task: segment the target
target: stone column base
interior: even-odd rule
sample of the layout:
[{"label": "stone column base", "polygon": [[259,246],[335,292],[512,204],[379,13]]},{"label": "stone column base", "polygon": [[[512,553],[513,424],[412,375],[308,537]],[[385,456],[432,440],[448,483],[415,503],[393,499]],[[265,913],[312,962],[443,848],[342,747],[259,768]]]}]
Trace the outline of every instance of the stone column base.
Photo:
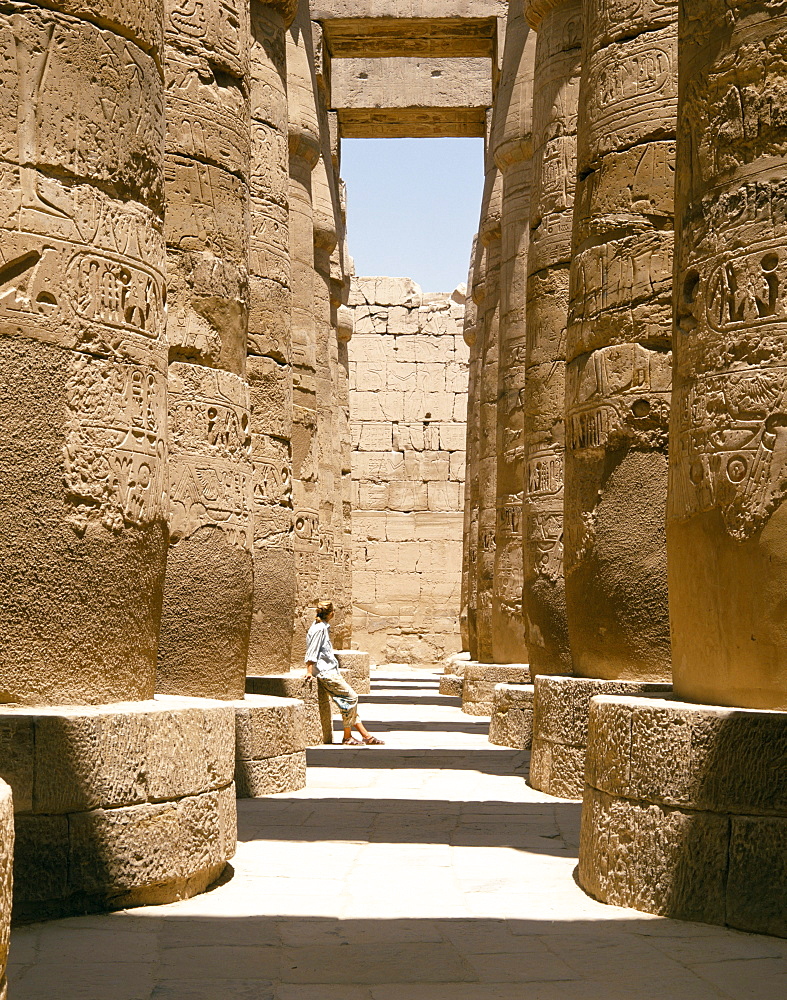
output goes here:
[{"label": "stone column base", "polygon": [[461,698],[463,685],[463,676],[453,673],[447,673],[440,676],[439,683],[438,693],[442,695]]},{"label": "stone column base", "polygon": [[586,892],[604,902],[677,918],[725,925],[747,931],[787,937],[787,713],[713,707],[669,700],[603,696],[593,701],[590,713],[587,778],[582,815],[579,880]]},{"label": "stone column base", "polygon": [[488,738],[490,743],[520,749],[529,749],[532,741],[534,685],[500,683],[495,686],[494,692],[493,709],[490,721]]},{"label": "stone column base", "polygon": [[330,702],[326,694],[316,681],[306,682],[304,669],[281,674],[251,675],[246,677],[246,693],[302,700],[305,706],[304,737],[305,747],[332,743],[332,727]]},{"label": "stone column base", "polygon": [[7,994],[6,971],[10,932],[10,925],[12,906],[12,888],[14,827],[13,806],[11,788],[4,782],[0,780],[0,1000],[5,1000]]},{"label": "stone column base", "polygon": [[462,711],[466,714],[477,716],[491,716],[494,709],[494,698],[495,686],[499,683],[511,683],[528,684],[531,678],[528,664],[496,664],[471,661],[465,666],[462,690]]},{"label": "stone column base", "polygon": [[235,775],[236,793],[239,798],[257,797],[304,788],[306,784],[306,708],[302,700],[249,694],[244,700],[231,703],[235,711],[236,748],[235,753]]},{"label": "stone column base", "polygon": [[359,695],[371,693],[370,662],[370,653],[354,650],[335,650],[341,672],[348,682]]},{"label": "stone column base", "polygon": [[235,733],[233,708],[223,702],[157,695],[156,700],[93,706],[28,707],[0,705],[0,772],[13,790],[16,836],[14,859],[14,918],[25,921],[175,901],[201,893],[220,876],[236,847],[236,809],[233,777]]},{"label": "stone column base", "polygon": [[534,680],[534,705],[533,732],[529,782],[533,788],[557,797],[578,800],[583,798],[585,762],[590,701],[595,695],[616,694],[636,696],[650,692],[669,693],[672,689],[670,684],[594,679],[569,676],[538,675]]}]

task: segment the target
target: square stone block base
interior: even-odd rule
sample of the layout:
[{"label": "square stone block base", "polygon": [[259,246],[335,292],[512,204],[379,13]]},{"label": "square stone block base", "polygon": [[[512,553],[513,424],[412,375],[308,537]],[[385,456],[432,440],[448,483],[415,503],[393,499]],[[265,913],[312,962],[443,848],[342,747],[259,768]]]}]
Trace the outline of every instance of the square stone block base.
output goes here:
[{"label": "square stone block base", "polygon": [[4,782],[0,780],[0,1000],[6,996],[6,968],[8,953],[12,904],[14,827],[13,806],[11,788]]},{"label": "square stone block base", "polygon": [[328,696],[315,680],[306,682],[304,670],[300,669],[296,671],[280,674],[252,675],[246,677],[246,693],[301,700],[305,707],[304,736],[305,746],[314,746],[332,743],[331,705]]},{"label": "square stone block base", "polygon": [[787,937],[787,713],[714,707],[669,700],[629,697],[598,697],[590,708],[587,775],[582,814],[579,881],[588,893],[604,902],[677,918],[726,925],[741,930]]},{"label": "square stone block base", "polygon": [[232,705],[203,699],[157,696],[155,700],[94,706],[0,707],[0,774],[12,788],[15,813],[14,888],[14,919],[34,920],[181,900],[203,891],[219,877],[236,846],[236,812],[234,783],[235,727]]},{"label": "square stone block base", "polygon": [[370,653],[354,650],[335,650],[341,672],[353,689],[359,694],[371,694],[370,666]]},{"label": "square stone block base", "polygon": [[533,732],[529,779],[530,785],[538,790],[558,797],[579,800],[583,798],[585,759],[587,746],[588,718],[591,698],[597,695],[611,694],[632,695],[672,692],[671,685],[657,683],[592,679],[579,677],[539,675],[534,680],[534,699]]},{"label": "square stone block base", "polygon": [[501,683],[496,685],[494,690],[493,707],[489,728],[489,743],[520,749],[529,749],[532,741],[534,685]]},{"label": "square stone block base", "polygon": [[491,716],[494,709],[494,698],[495,686],[500,683],[528,684],[531,679],[528,664],[503,664],[481,663],[470,661],[465,665],[462,688],[462,711],[466,714],[477,716]]},{"label": "square stone block base", "polygon": [[275,793],[302,789],[306,783],[306,708],[304,702],[298,699],[248,694],[243,701],[234,702],[236,735],[235,783],[238,797],[257,797]]}]

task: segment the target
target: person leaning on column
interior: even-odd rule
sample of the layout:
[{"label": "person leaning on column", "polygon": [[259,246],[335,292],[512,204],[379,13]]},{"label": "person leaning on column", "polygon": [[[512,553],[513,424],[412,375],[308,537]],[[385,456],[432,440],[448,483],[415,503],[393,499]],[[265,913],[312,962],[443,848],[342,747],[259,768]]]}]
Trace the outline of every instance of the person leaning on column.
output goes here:
[{"label": "person leaning on column", "polygon": [[[329,633],[330,622],[334,615],[334,607],[331,601],[320,601],[316,607],[316,620],[308,629],[305,658],[307,679],[315,676],[334,702],[341,713],[344,728],[343,745],[357,746],[368,745],[383,745],[383,741],[370,734],[357,716],[358,695],[340,673],[339,664],[333,649]],[[354,727],[363,739],[355,739],[352,734]]]}]

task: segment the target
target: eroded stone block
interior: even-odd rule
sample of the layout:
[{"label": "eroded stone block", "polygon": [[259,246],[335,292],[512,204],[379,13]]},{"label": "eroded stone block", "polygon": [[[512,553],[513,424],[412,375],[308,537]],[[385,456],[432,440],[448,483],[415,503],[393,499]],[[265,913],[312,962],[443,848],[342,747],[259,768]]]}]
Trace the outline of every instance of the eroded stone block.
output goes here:
[{"label": "eroded stone block", "polygon": [[534,694],[533,685],[501,683],[495,685],[492,711],[489,728],[489,742],[498,745],[527,749],[531,747],[533,720],[533,698]]}]

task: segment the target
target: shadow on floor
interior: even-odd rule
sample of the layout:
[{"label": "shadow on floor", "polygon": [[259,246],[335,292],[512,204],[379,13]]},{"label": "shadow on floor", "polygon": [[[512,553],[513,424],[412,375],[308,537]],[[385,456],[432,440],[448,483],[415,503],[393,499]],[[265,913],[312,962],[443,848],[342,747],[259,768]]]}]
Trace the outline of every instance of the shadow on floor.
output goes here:
[{"label": "shadow on floor", "polygon": [[544,803],[516,803],[501,801],[469,802],[446,800],[383,799],[352,797],[327,798],[239,800],[238,840],[242,842],[277,840],[297,842],[354,841],[385,844],[441,844],[465,847],[507,847],[535,854],[576,858],[581,804],[563,801]]},{"label": "shadow on floor", "polygon": [[[341,919],[315,916],[192,916],[148,910],[144,915],[131,912],[104,921],[99,949],[95,918],[76,918],[61,922],[56,949],[46,949],[46,927],[28,927],[12,935],[9,995],[16,1000],[213,1000],[477,1000],[711,1000],[721,997],[767,999],[774,951],[766,941],[729,931],[665,919],[545,920],[474,918]],[[40,934],[39,960],[22,965],[16,956],[27,950]],[[738,968],[743,962],[720,961],[713,946],[725,945],[732,958],[747,958],[745,973]],[[121,948],[123,960],[113,961],[112,950]]]},{"label": "shadow on floor", "polygon": [[420,705],[438,705],[446,707],[456,707],[462,704],[460,699],[447,696],[435,695],[419,696],[414,692],[409,695],[388,695],[382,694],[362,695],[360,704],[397,704]]},{"label": "shadow on floor", "polygon": [[[376,747],[362,747],[358,748],[335,745],[307,748],[307,766],[313,767],[380,769],[394,769],[467,770],[496,775],[520,775],[525,781],[529,772],[529,751],[503,748],[497,749],[435,749]],[[379,728],[376,723],[370,723],[371,728]]]},{"label": "shadow on floor", "polygon": [[392,722],[387,720],[370,722],[369,726],[373,728],[375,732],[382,731],[395,732],[451,732],[475,735],[484,735],[489,722],[488,717],[467,717],[476,718],[477,722],[442,722],[424,723],[411,721]]}]

